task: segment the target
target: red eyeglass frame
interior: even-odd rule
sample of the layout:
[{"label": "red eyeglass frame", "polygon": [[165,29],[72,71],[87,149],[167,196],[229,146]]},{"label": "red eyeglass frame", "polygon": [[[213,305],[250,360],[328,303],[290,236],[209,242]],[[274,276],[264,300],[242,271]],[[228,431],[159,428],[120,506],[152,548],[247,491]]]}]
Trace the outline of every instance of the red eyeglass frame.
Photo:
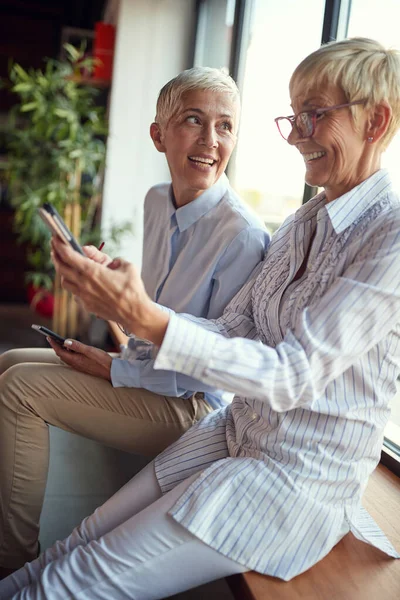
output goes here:
[{"label": "red eyeglass frame", "polygon": [[[300,139],[310,138],[314,135],[316,126],[317,118],[320,114],[323,114],[329,111],[336,110],[342,108],[365,103],[365,100],[352,101],[352,102],[335,105],[327,107],[307,110],[301,111],[295,115],[283,116],[275,118],[274,120],[277,126],[279,133],[286,142],[291,133],[291,131],[287,137],[284,136],[279,126],[279,121],[283,120],[287,120],[291,123],[292,131],[295,126]],[[296,122],[299,116],[304,113],[311,116],[312,121],[312,129],[309,135],[304,136],[299,129]]]}]

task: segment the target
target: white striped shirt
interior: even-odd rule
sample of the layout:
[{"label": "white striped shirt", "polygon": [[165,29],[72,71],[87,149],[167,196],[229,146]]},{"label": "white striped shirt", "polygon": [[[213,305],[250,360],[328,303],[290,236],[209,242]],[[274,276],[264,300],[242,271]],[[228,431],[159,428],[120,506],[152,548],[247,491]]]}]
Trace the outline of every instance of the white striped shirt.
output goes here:
[{"label": "white striped shirt", "polygon": [[[156,459],[156,473],[164,492],[194,472],[201,473],[171,511],[172,516],[201,540],[228,557],[251,569],[288,580],[321,560],[347,531],[393,556],[400,557],[360,503],[369,475],[379,461],[384,429],[390,413],[388,405],[395,393],[400,361],[400,203],[386,171],[380,170],[354,189],[327,205],[323,192],[303,206],[285,222],[273,238],[262,267],[229,304],[222,317],[214,322],[173,315],[154,367],[175,370],[237,394],[231,405],[205,418]],[[305,274],[294,280],[312,240]]]}]

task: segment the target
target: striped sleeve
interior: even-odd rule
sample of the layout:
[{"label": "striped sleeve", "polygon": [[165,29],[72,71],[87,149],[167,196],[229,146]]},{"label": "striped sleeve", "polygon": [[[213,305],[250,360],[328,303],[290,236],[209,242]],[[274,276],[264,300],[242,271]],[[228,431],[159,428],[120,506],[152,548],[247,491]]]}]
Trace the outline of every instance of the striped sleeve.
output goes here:
[{"label": "striped sleeve", "polygon": [[274,348],[263,345],[259,342],[241,338],[227,339],[177,317],[172,318],[164,341],[157,358],[156,368],[172,369],[192,376],[216,387],[265,401],[277,412],[287,411],[297,407],[310,405],[320,397],[329,383],[354,364],[359,358],[388,334],[400,320],[400,220],[395,217],[390,223],[376,229],[361,249],[359,255],[333,284],[319,301],[302,312],[293,331],[289,331],[282,342]]}]

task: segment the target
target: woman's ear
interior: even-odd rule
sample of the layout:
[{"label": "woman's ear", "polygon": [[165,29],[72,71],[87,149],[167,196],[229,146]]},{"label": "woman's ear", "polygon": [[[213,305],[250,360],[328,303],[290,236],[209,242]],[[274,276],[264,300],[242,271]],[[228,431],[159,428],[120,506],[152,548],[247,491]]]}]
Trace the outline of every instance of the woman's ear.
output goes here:
[{"label": "woman's ear", "polygon": [[165,153],[166,149],[163,140],[163,136],[161,128],[159,124],[155,122],[153,122],[150,127],[150,135],[154,144],[156,148],[159,152]]},{"label": "woman's ear", "polygon": [[387,102],[383,101],[376,105],[371,108],[367,123],[367,139],[375,142],[379,140],[383,137],[387,130],[391,119],[392,110],[390,106]]}]

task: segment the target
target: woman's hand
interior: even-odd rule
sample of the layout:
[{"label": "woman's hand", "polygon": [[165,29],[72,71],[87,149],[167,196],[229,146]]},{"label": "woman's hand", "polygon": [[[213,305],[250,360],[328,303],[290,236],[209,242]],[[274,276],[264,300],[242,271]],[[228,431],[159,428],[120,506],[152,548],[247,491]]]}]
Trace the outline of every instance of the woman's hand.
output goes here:
[{"label": "woman's hand", "polygon": [[99,250],[93,245],[87,245],[83,246],[83,250],[88,258],[89,258],[95,262],[102,265],[107,266],[111,263],[113,259],[109,256],[103,252]]},{"label": "woman's hand", "polygon": [[65,347],[48,337],[47,340],[59,358],[65,363],[71,367],[81,372],[111,381],[111,368],[112,360],[111,356],[102,350],[81,343],[75,340],[66,340]]},{"label": "woman's hand", "polygon": [[119,322],[129,331],[142,338],[150,340],[157,345],[161,345],[169,320],[168,315],[159,309],[151,300],[145,291],[143,283],[137,270],[132,264],[122,259],[115,259],[106,266],[81,255],[64,243],[53,237],[52,242],[52,257],[57,271],[61,277],[63,287],[80,298],[87,310],[106,320],[113,320]]}]

